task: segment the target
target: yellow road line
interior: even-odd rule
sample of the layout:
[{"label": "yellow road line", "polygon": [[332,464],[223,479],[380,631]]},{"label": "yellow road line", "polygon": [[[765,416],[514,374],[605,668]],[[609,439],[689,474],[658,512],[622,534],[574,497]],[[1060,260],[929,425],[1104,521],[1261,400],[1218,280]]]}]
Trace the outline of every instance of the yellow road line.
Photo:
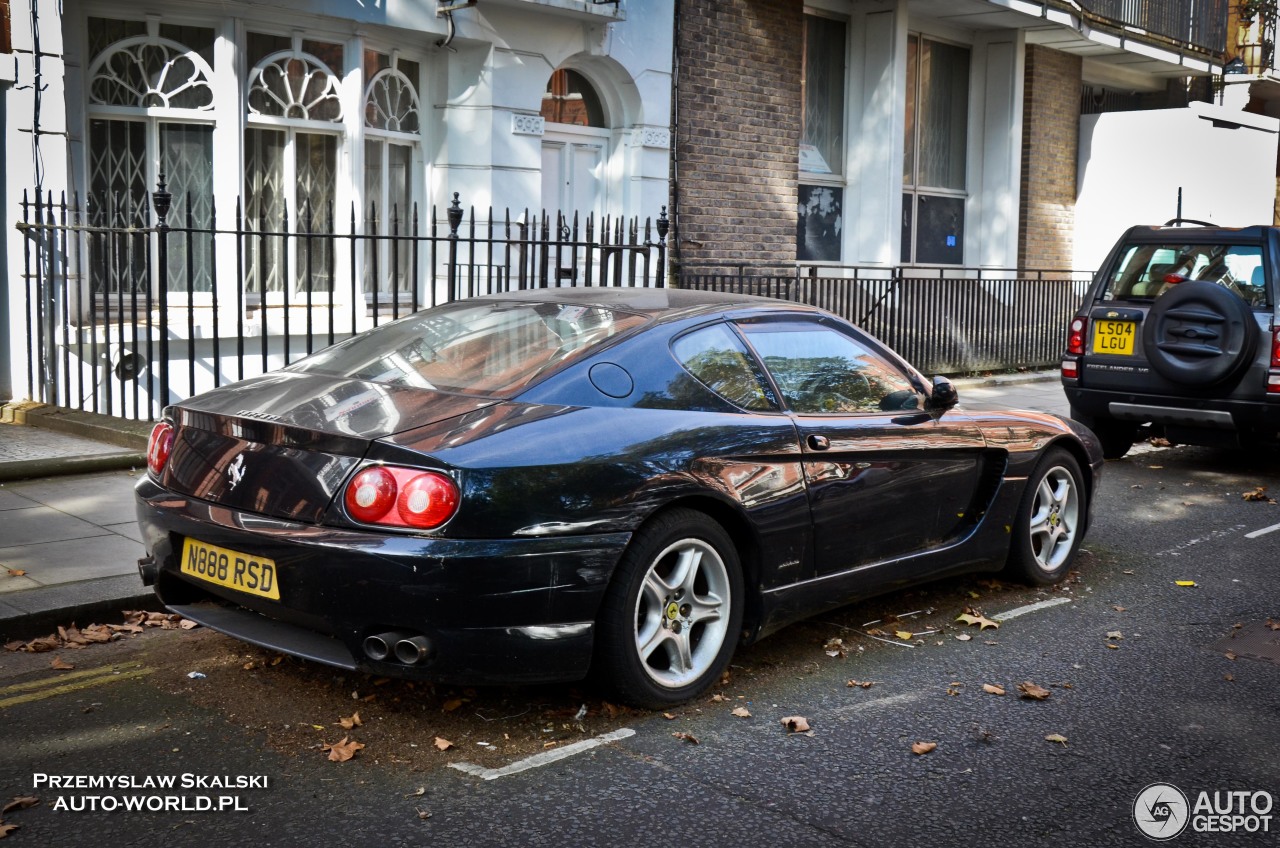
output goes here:
[{"label": "yellow road line", "polygon": [[112,665],[70,674],[12,685],[0,689],[0,697],[10,693],[22,693],[0,698],[0,709],[118,681],[137,678],[150,674],[154,669],[142,666],[138,662],[119,665]]}]

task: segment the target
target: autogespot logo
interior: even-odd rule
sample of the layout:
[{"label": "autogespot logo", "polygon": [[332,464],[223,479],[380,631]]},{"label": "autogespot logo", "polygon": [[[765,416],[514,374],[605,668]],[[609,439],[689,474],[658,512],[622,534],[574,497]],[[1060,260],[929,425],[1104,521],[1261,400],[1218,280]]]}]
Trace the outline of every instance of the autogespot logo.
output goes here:
[{"label": "autogespot logo", "polygon": [[1163,841],[1176,837],[1183,832],[1189,821],[1189,810],[1187,797],[1174,785],[1163,783],[1153,783],[1144,788],[1138,795],[1133,805],[1133,816],[1135,824],[1144,835],[1154,840]]}]

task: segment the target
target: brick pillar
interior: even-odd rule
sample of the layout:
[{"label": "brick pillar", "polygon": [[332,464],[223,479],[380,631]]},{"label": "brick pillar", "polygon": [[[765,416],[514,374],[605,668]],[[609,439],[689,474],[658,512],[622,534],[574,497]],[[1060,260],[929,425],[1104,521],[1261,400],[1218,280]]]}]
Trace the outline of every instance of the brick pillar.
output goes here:
[{"label": "brick pillar", "polygon": [[795,263],[796,253],[798,147],[801,128],[801,59],[803,47],[803,4],[797,0],[679,0],[676,49],[679,65],[673,180],[679,217],[672,231],[672,256],[678,263],[764,264]]},{"label": "brick pillar", "polygon": [[1082,83],[1080,58],[1041,45],[1028,45],[1026,53],[1023,119],[1022,167],[1018,263],[1021,268],[1043,270],[1072,268],[1079,136],[1080,95]]}]

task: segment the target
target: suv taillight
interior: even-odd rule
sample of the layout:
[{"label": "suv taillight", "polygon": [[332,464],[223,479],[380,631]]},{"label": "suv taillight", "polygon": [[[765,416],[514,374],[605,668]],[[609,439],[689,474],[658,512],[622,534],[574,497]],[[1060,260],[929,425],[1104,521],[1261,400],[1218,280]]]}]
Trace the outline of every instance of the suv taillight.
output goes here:
[{"label": "suv taillight", "polygon": [[1067,353],[1071,355],[1084,355],[1085,351],[1085,341],[1087,333],[1088,319],[1083,317],[1077,317],[1070,323],[1067,347]]},{"label": "suv taillight", "polygon": [[1276,327],[1273,331],[1270,365],[1272,372],[1268,377],[1267,392],[1273,394],[1280,394],[1280,374],[1275,373],[1280,367],[1280,327]]},{"label": "suv taillight", "polygon": [[439,472],[392,466],[371,466],[359,472],[345,488],[344,501],[348,514],[355,520],[362,523],[411,529],[434,529],[448,521],[457,510],[461,497],[453,479]]},{"label": "suv taillight", "polygon": [[149,471],[158,478],[161,473],[172,450],[175,432],[175,428],[167,422],[160,422],[154,426],[149,437],[147,453],[147,462]]}]

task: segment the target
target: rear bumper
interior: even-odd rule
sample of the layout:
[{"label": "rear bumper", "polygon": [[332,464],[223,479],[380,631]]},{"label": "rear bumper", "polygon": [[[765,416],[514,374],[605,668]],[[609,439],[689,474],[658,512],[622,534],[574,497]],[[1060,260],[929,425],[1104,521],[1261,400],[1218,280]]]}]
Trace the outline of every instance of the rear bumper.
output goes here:
[{"label": "rear bumper", "polygon": [[1178,397],[1080,388],[1071,382],[1064,381],[1064,390],[1073,410],[1089,418],[1106,418],[1140,423],[1149,422],[1180,430],[1238,434],[1244,440],[1280,442],[1280,396],[1256,401],[1233,399]]},{"label": "rear bumper", "polygon": [[[476,684],[578,680],[588,672],[594,641],[594,622],[603,592],[631,534],[621,533],[528,539],[453,540],[318,527],[228,509],[170,492],[145,477],[136,488],[138,519],[150,562],[143,577],[154,576],[155,593],[166,607],[244,641],[343,668],[431,681]],[[275,561],[280,601],[262,598],[182,574],[179,559],[187,537]],[[367,637],[390,632],[423,636],[431,646],[427,658],[413,665],[368,657],[364,645]]]}]

